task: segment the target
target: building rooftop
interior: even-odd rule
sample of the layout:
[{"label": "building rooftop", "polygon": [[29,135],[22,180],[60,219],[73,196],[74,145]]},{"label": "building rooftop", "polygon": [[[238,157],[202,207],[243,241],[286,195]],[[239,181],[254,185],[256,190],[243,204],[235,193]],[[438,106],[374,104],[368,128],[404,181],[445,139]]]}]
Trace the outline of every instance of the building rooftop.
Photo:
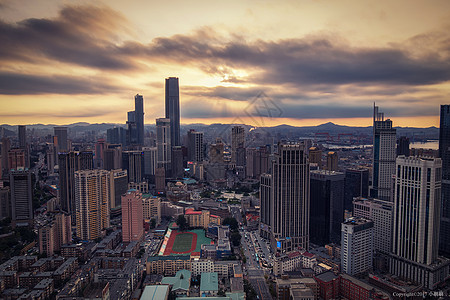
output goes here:
[{"label": "building rooftop", "polygon": [[191,278],[191,272],[187,270],[179,270],[174,277],[163,277],[161,284],[164,284],[171,285],[173,291],[182,290],[189,291]]},{"label": "building rooftop", "polygon": [[218,273],[212,272],[206,272],[201,274],[200,291],[200,292],[205,291],[217,291],[219,290],[218,285]]},{"label": "building rooftop", "polygon": [[338,276],[332,272],[331,271],[327,271],[327,272],[322,273],[314,277],[324,282],[329,282],[333,280],[338,278]]},{"label": "building rooftop", "polygon": [[140,298],[140,300],[156,300],[165,299],[168,297],[169,291],[169,286],[167,285],[148,285],[150,286],[146,286]]}]

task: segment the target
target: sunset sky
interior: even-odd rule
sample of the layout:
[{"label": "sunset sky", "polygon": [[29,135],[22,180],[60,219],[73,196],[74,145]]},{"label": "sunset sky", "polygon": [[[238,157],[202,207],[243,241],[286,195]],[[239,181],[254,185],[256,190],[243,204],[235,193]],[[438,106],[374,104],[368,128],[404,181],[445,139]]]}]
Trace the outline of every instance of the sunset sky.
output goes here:
[{"label": "sunset sky", "polygon": [[[233,0],[229,1],[202,0],[158,1],[104,1],[0,0],[0,124],[68,124],[76,122],[106,123],[125,123],[127,111],[134,110],[134,94],[144,95],[145,124],[153,124],[158,117],[164,117],[164,78],[180,77],[181,123],[243,122],[251,124],[255,117],[265,117],[264,125],[317,125],[330,121],[344,125],[370,126],[374,101],[396,126],[439,126],[439,104],[450,104],[450,1],[391,1],[300,1]],[[255,99],[263,91],[266,102],[277,108],[272,116],[256,108]]]}]

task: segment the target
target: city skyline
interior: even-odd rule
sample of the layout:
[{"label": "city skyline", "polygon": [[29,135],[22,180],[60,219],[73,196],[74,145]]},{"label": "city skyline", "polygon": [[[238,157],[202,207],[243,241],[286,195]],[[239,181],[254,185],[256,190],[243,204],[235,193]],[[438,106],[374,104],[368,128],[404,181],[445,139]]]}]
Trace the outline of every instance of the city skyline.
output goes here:
[{"label": "city skyline", "polygon": [[[176,4],[177,12],[170,9],[174,3],[136,1],[126,5],[118,1],[82,1],[75,5],[62,1],[46,1],[45,5],[30,1],[0,1],[0,37],[6,41],[0,52],[0,101],[2,122],[13,125],[38,123],[62,125],[79,122],[100,123],[124,123],[136,93],[144,96],[145,124],[154,124],[155,119],[164,116],[164,78],[176,77],[180,78],[180,123],[230,123],[238,119],[247,124],[257,125],[251,117],[266,113],[245,110],[262,91],[279,108],[280,114],[265,119],[265,126],[288,124],[299,126],[317,125],[331,121],[341,125],[370,126],[373,101],[382,107],[395,126],[439,126],[439,108],[448,98],[450,71],[448,45],[448,35],[450,3],[436,0],[426,4],[418,1],[377,2],[369,5],[356,1],[337,3],[329,1],[288,1],[281,3],[262,1],[214,3],[196,1],[188,5],[182,2]],[[168,10],[173,14],[167,19]]]}]

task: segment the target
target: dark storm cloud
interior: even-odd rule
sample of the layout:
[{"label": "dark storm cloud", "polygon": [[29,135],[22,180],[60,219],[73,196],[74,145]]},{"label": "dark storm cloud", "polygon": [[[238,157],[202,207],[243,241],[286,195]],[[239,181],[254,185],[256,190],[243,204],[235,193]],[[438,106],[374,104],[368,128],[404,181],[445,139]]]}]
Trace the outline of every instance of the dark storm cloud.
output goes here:
[{"label": "dark storm cloud", "polygon": [[105,83],[101,79],[69,76],[52,76],[16,74],[4,72],[0,72],[0,94],[13,95],[24,95],[47,94],[104,94],[117,91],[118,87]]},{"label": "dark storm cloud", "polygon": [[[238,39],[229,41],[225,38],[220,39],[216,36],[202,32],[191,35],[176,35],[169,38],[156,38],[147,46],[133,44],[133,51],[125,52],[156,58],[160,57],[175,62],[189,64],[197,64],[205,72],[217,75],[224,75],[223,69],[244,68],[252,68],[259,69],[260,73],[248,80],[254,83],[283,84],[342,84],[365,83],[415,85],[425,85],[439,83],[450,79],[450,62],[447,56],[438,55],[440,50],[445,51],[446,44],[420,57],[414,57],[406,50],[402,48],[360,48],[352,47],[344,43],[325,39],[320,37],[297,39],[287,39],[270,42],[260,40],[246,42]],[[138,51],[139,46],[144,47]],[[234,80],[240,79],[232,76]]]},{"label": "dark storm cloud", "polygon": [[128,69],[132,67],[132,62],[128,62],[124,57],[118,54],[118,49],[114,41],[116,37],[115,31],[122,31],[124,20],[119,14],[106,7],[82,6],[66,6],[60,13],[58,17],[53,19],[26,19],[15,24],[11,24],[0,21],[0,39],[2,43],[0,50],[0,60],[5,60],[37,62],[48,59],[89,67],[114,70],[119,69]]}]

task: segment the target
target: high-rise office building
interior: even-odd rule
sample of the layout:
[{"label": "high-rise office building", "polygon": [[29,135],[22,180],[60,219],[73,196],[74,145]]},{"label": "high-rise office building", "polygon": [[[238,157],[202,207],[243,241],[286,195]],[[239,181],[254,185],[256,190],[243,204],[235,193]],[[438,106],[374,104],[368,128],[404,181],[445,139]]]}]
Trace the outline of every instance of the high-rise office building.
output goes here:
[{"label": "high-rise office building", "polygon": [[166,119],[170,120],[170,140],[171,146],[181,146],[180,131],[180,110],[179,87],[179,79],[175,77],[170,77],[166,78],[165,85],[165,115]]},{"label": "high-rise office building", "polygon": [[172,165],[171,163],[172,169],[172,177],[175,178],[183,177],[184,176],[183,157],[183,151],[181,146],[176,146],[172,147]]},{"label": "high-rise office building", "polygon": [[104,169],[104,152],[107,148],[107,145],[105,140],[103,139],[99,139],[95,145],[94,168]]},{"label": "high-rise office building", "polygon": [[263,212],[269,212],[268,220],[273,248],[281,252],[294,250],[300,247],[307,250],[309,246],[309,217],[310,213],[309,172],[309,164],[305,144],[301,143],[291,144],[281,142],[278,146],[278,153],[276,154],[272,163],[271,184],[270,189],[261,189],[261,198],[266,200],[261,201],[261,205],[265,205],[269,204],[269,208],[265,207],[260,209]]},{"label": "high-rise office building", "polygon": [[1,146],[1,158],[2,162],[1,164],[3,172],[3,174],[9,174],[9,170],[8,157],[8,152],[10,151],[11,147],[11,142],[9,138],[5,137],[4,136],[1,140],[2,145]]},{"label": "high-rise office building", "polygon": [[315,244],[324,246],[329,243],[339,243],[341,238],[341,233],[340,226],[344,219],[344,173],[325,170],[314,170],[310,172],[310,241]]},{"label": "high-rise office building", "polygon": [[353,207],[353,198],[358,197],[368,198],[369,186],[369,169],[365,168],[349,168],[345,170],[345,181],[344,210],[352,211]]},{"label": "high-rise office building", "polygon": [[137,135],[137,144],[143,146],[144,144],[144,104],[143,96],[138,94],[135,97],[135,119]]},{"label": "high-rise office building", "polygon": [[155,171],[155,170],[157,166],[157,147],[143,147],[142,150],[144,154],[144,176],[152,178],[154,181]]},{"label": "high-rise office building", "polygon": [[405,136],[401,136],[397,141],[397,148],[396,150],[397,156],[403,155],[405,156],[409,156],[410,154],[410,143],[409,138],[408,138]]},{"label": "high-rise office building", "polygon": [[373,171],[372,180],[371,197],[379,199],[392,201],[392,178],[395,172],[396,144],[396,130],[392,126],[392,121],[389,119],[384,120],[384,113],[378,113],[378,106],[374,106],[373,125]]},{"label": "high-rise office building", "polygon": [[58,191],[62,210],[72,215],[72,221],[75,221],[75,191],[74,172],[80,170],[88,170],[93,169],[93,153],[89,151],[73,151],[66,153],[58,153],[59,177],[59,187]]},{"label": "high-rise office building", "polygon": [[372,268],[373,250],[373,222],[367,219],[356,217],[352,217],[343,222],[341,229],[342,234],[341,239],[341,262],[342,272],[352,275],[360,274],[368,271]]},{"label": "high-rise office building", "polygon": [[124,170],[127,170],[128,174],[128,178],[129,182],[133,182],[138,183],[142,181],[143,177],[143,155],[144,155],[142,151],[123,151],[122,154],[122,165]]},{"label": "high-rise office building", "polygon": [[327,153],[327,170],[330,171],[338,171],[338,156],[337,152],[333,151],[331,151]]},{"label": "high-rise office building", "polygon": [[435,289],[439,283],[445,280],[449,275],[450,260],[438,257],[439,230],[441,201],[441,182],[442,162],[440,158],[422,157],[423,158],[399,156],[396,160],[396,171],[394,200],[393,241],[392,252],[389,266],[391,273],[400,277],[420,284],[429,289]]},{"label": "high-rise office building", "polygon": [[77,171],[74,173],[75,181],[76,224],[76,236],[83,240],[94,240],[101,237],[101,231],[104,229],[109,227],[110,215],[109,200],[110,202],[110,172],[105,170],[97,170],[87,170]]},{"label": "high-rise office building", "polygon": [[127,123],[126,121],[127,126],[126,139],[126,144],[129,145],[136,145],[138,144],[137,127],[136,119],[136,115],[135,111],[129,111],[127,114]]},{"label": "high-rise office building", "polygon": [[439,156],[442,161],[442,202],[440,232],[440,239],[439,250],[440,254],[450,259],[450,105],[441,105],[440,110],[440,121],[439,144]]},{"label": "high-rise office building", "polygon": [[144,234],[143,221],[143,208],[142,195],[139,191],[135,190],[129,190],[121,197],[122,205],[121,203],[122,213],[122,232],[123,242],[140,241],[142,240]]},{"label": "high-rise office building", "polygon": [[232,127],[231,140],[231,162],[232,164],[236,164],[237,158],[237,149],[240,148],[245,148],[245,131],[244,127],[240,126],[234,126]]},{"label": "high-rise office building", "polygon": [[353,200],[353,216],[365,218],[373,221],[374,225],[373,242],[373,246],[374,250],[380,251],[385,254],[390,253],[392,248],[392,232],[393,210],[393,204],[392,202],[375,199],[368,199],[360,197]]},{"label": "high-rise office building", "polygon": [[57,152],[63,152],[71,150],[68,147],[68,142],[67,127],[54,127],[54,136],[56,137],[57,141]]},{"label": "high-rise office building", "polygon": [[166,176],[170,176],[171,170],[171,156],[172,146],[176,146],[171,144],[171,121],[166,118],[160,118],[156,119],[157,141],[156,140],[157,148],[157,162],[158,166],[156,167],[161,167],[165,169]]},{"label": "high-rise office building", "polygon": [[191,129],[191,130],[187,132],[188,150],[188,160],[194,162],[202,162],[203,160],[203,132],[196,132],[195,130]]},{"label": "high-rise office building", "polygon": [[127,131],[125,128],[121,127],[113,127],[115,128],[108,129],[107,132],[107,142],[110,144],[120,144],[123,146],[127,145],[126,144],[127,136]]},{"label": "high-rise office building", "polygon": [[12,221],[12,226],[32,226],[33,224],[32,192],[31,174],[29,170],[22,168],[17,169],[11,169],[10,174],[11,203]]},{"label": "high-rise office building", "polygon": [[8,153],[8,165],[9,169],[25,168],[26,166],[26,150],[24,149],[11,149]]},{"label": "high-rise office building", "polygon": [[272,212],[273,208],[273,203],[272,198],[273,200],[272,178],[272,174],[263,173],[260,177],[260,235],[266,239],[270,239],[272,230],[273,222]]},{"label": "high-rise office building", "polygon": [[111,180],[110,185],[110,203],[111,215],[120,215],[121,197],[128,189],[128,175],[126,170],[117,169],[115,170],[111,170],[110,179]]},{"label": "high-rise office building", "polygon": [[322,167],[322,150],[316,147],[311,147],[309,150],[309,156],[310,164],[314,164],[313,163],[317,164],[318,168],[321,169]]},{"label": "high-rise office building", "polygon": [[219,137],[214,143],[210,145],[209,156],[209,162],[212,163],[224,163],[224,145],[221,139]]},{"label": "high-rise office building", "polygon": [[26,126],[24,125],[19,125],[18,128],[18,134],[19,144],[19,148],[25,149],[26,147]]},{"label": "high-rise office building", "polygon": [[122,146],[119,144],[109,144],[111,145],[107,145],[107,147],[103,152],[103,169],[108,170],[121,169],[122,167]]}]

